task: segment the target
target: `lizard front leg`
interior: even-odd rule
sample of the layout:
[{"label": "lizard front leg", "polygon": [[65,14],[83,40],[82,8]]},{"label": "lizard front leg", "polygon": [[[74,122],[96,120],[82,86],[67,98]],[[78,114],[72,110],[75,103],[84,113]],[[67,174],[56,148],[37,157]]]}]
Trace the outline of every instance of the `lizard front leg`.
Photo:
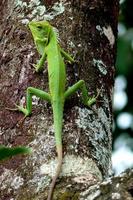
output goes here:
[{"label": "lizard front leg", "polygon": [[76,62],[74,60],[69,53],[65,52],[60,46],[59,49],[60,47],[60,51],[62,55],[65,59],[71,63]]},{"label": "lizard front leg", "polygon": [[43,70],[44,63],[46,59],[46,53],[44,53],[38,62],[38,63],[33,65],[35,69],[36,72],[39,72]]}]

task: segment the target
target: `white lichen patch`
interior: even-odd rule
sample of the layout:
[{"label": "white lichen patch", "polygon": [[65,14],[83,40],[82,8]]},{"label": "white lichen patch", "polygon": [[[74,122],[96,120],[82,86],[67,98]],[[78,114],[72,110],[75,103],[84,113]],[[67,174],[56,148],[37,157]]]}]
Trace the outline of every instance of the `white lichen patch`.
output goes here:
[{"label": "white lichen patch", "polygon": [[[99,195],[100,197],[101,192],[102,191],[98,190],[92,194],[88,196],[87,196],[86,200],[95,200]],[[81,200],[83,200],[82,198]]]},{"label": "white lichen patch", "polygon": [[[40,98],[35,96],[34,94],[32,97],[32,105],[38,105],[39,100]],[[24,95],[20,101],[20,106],[21,106],[25,107],[26,101],[26,97]]]},{"label": "white lichen patch", "polygon": [[112,182],[112,180],[113,179],[109,178],[108,179],[102,182],[101,185],[106,185],[110,184],[111,186]]},{"label": "white lichen patch", "polygon": [[1,190],[4,190],[8,188],[9,193],[11,190],[16,190],[20,188],[24,183],[24,179],[20,176],[15,171],[11,170],[5,168],[3,173],[0,177],[0,186]]},{"label": "white lichen patch", "polygon": [[[33,147],[33,152],[31,156],[30,155],[30,160],[31,160],[33,165],[38,164],[36,165],[41,165],[44,160],[44,162],[48,159],[46,158],[49,154],[51,148],[55,147],[55,140],[54,135],[52,136],[49,135],[50,132],[53,132],[53,127],[49,128],[49,130],[45,129],[43,132],[44,127],[45,127],[49,126],[47,125],[47,121],[46,117],[45,120],[43,114],[41,118],[41,116],[38,117],[40,121],[39,127],[38,128],[35,132],[35,137],[33,141],[28,145]],[[39,123],[38,121],[37,123]]]},{"label": "white lichen patch", "polygon": [[17,189],[21,188],[19,187],[22,186],[24,183],[24,179],[19,176],[15,176],[17,177],[14,177],[13,181],[12,179],[11,187],[17,190]]},{"label": "white lichen patch", "polygon": [[[102,178],[102,176],[100,171],[93,160],[92,159],[84,158],[79,157],[81,156],[68,155],[64,157],[63,160],[62,172],[61,172],[60,176],[72,176],[72,175],[77,178],[72,179],[76,182],[86,182],[89,180],[90,180],[94,179],[92,175],[93,174],[97,175],[97,177],[100,181]],[[53,159],[48,163],[43,164],[40,168],[40,173],[43,174],[47,174],[50,176],[54,176],[55,174],[55,170],[57,166],[57,158],[55,159]]]},{"label": "white lichen patch", "polygon": [[25,78],[25,73],[27,69],[26,68],[23,64],[20,72],[19,80],[19,84],[22,84],[24,82]]},{"label": "white lichen patch", "polygon": [[34,94],[32,97],[32,105],[38,105],[39,101],[40,98],[35,96]]},{"label": "white lichen patch", "polygon": [[78,112],[79,115],[75,121],[75,122],[78,126],[78,127],[83,129],[86,130],[86,128],[88,125],[88,117],[91,113],[92,116],[93,112],[93,111],[86,108],[80,109],[82,108],[76,107],[74,108],[79,111]]},{"label": "white lichen patch", "polygon": [[23,106],[23,108],[26,101],[26,97],[24,95],[20,101],[20,106]]},{"label": "white lichen patch", "polygon": [[31,9],[33,6],[37,6],[40,5],[40,0],[31,0],[29,5],[28,5]]},{"label": "white lichen patch", "polygon": [[21,7],[22,8],[27,7],[27,2],[25,2],[22,0],[15,0],[15,2],[14,2],[16,7]]},{"label": "white lichen patch", "polygon": [[116,188],[119,188],[120,186],[120,184],[118,182],[116,185]]},{"label": "white lichen patch", "polygon": [[[25,11],[30,14],[27,14],[27,18],[37,20],[51,20],[55,18],[57,16],[61,14],[65,11],[65,5],[68,4],[67,2],[65,3],[61,1],[54,4],[48,11],[46,7],[43,2],[43,5],[40,0],[32,0],[28,2],[28,3],[21,0],[15,0],[14,5],[16,11],[19,11],[18,17],[20,17],[22,22],[23,23],[27,23],[29,22],[25,19],[21,19],[24,18],[24,13]],[[20,11],[21,9],[21,13]]]},{"label": "white lichen patch", "polygon": [[4,134],[4,132],[1,126],[0,128],[0,136]]},{"label": "white lichen patch", "polygon": [[[95,154],[96,152],[96,157],[100,162],[101,163],[105,166],[107,163],[107,161],[104,156],[108,159],[109,150],[108,147],[110,146],[111,149],[111,138],[110,140],[111,132],[111,122],[110,118],[107,117],[103,108],[99,108],[98,111],[98,119],[94,120],[96,121],[91,124],[95,123],[95,127],[91,125],[89,126],[90,128],[94,133],[95,134],[91,135],[90,140],[92,144],[95,148],[96,149]],[[104,124],[104,130],[103,127],[101,125],[102,124]],[[102,144],[104,143],[105,145]],[[107,135],[108,133],[108,137]],[[111,153],[111,150],[110,151]]]},{"label": "white lichen patch", "polygon": [[[90,141],[92,146],[94,147],[93,156],[95,158],[100,162],[98,163],[104,167],[102,168],[108,168],[106,167],[107,165],[109,170],[109,164],[111,161],[109,160],[111,152],[111,118],[108,118],[103,108],[99,108],[95,111],[97,111],[97,114],[91,110],[82,108],[83,109],[76,107],[78,115],[77,119],[75,121],[78,127],[83,129],[86,136],[88,136],[88,140]],[[110,103],[108,102],[109,101],[105,102],[105,106],[106,106]],[[107,135],[108,133],[108,137]]]},{"label": "white lichen patch", "polygon": [[107,38],[110,43],[111,46],[113,46],[115,42],[115,37],[112,30],[111,26],[106,27],[108,28],[104,27],[99,26],[101,25],[96,25],[96,31],[97,29],[100,33],[100,35],[103,35],[104,34]]},{"label": "white lichen patch", "polygon": [[121,195],[118,193],[112,193],[112,199],[116,200],[121,199]]},{"label": "white lichen patch", "polygon": [[87,184],[88,183],[98,181],[93,177],[95,176],[91,174],[91,171],[90,174],[82,175],[84,176],[80,175],[82,176],[78,176],[74,178],[73,177],[74,182],[78,183]]},{"label": "white lichen patch", "polygon": [[113,46],[115,42],[115,39],[111,26],[106,27],[108,28],[104,27],[103,28],[103,32],[109,41],[111,46]]},{"label": "white lichen patch", "polygon": [[101,193],[100,189],[99,191],[99,186],[95,185],[94,186],[90,186],[89,189],[88,189],[84,191],[80,194],[80,200],[85,200],[83,199],[90,200],[95,200],[97,196],[98,197]]},{"label": "white lichen patch", "polygon": [[68,43],[72,49],[73,47],[74,49],[75,45],[72,41],[68,40]]},{"label": "white lichen patch", "polygon": [[[38,175],[38,181],[34,183],[38,184],[37,185],[36,190],[35,188],[35,193],[37,193],[41,190],[45,190],[43,189],[49,185],[49,180],[47,176],[45,176],[39,177]],[[29,181],[29,183],[30,183],[30,182]]]},{"label": "white lichen patch", "polygon": [[[28,134],[30,135],[31,133],[34,138],[35,139],[31,142],[30,142],[28,146],[32,148],[32,153],[27,156],[25,162],[24,164],[23,162],[22,168],[29,170],[29,166],[32,170],[32,173],[31,171],[32,176],[31,177],[27,177],[27,186],[29,190],[34,188],[34,192],[36,193],[42,189],[43,190],[48,186],[50,181],[50,177],[46,174],[47,175],[42,175],[40,171],[40,167],[42,164],[47,162],[49,156],[51,157],[53,153],[52,151],[51,153],[51,149],[55,148],[56,149],[55,145],[55,141],[53,129],[53,123],[50,127],[50,125],[48,125],[50,118],[45,118],[45,115],[40,113],[36,120],[36,125],[32,124],[32,133],[30,129],[29,130]],[[29,121],[27,120],[24,121],[25,125],[27,123],[28,125]]]},{"label": "white lichen patch", "polygon": [[64,12],[65,9],[62,2],[56,2],[52,8],[57,14],[58,12],[58,15]]},{"label": "white lichen patch", "polygon": [[50,179],[47,175],[42,175],[44,176],[41,175],[39,170],[37,170],[39,169],[35,170],[33,175],[33,179],[29,180],[28,183],[29,187],[32,186],[33,187],[34,185],[34,193],[37,193],[41,190],[45,191],[43,190],[49,185]]},{"label": "white lichen patch", "polygon": [[[22,66],[19,77],[19,84],[23,84],[21,83],[26,82],[27,78],[26,74],[28,70],[28,69],[27,65],[28,67],[30,62],[31,57],[35,54],[31,51],[28,55],[24,56],[24,64]],[[33,47],[29,45],[29,49]]]},{"label": "white lichen patch", "polygon": [[94,66],[96,66],[103,75],[106,75],[107,73],[107,66],[102,62],[104,61],[100,60],[93,59]]},{"label": "white lichen patch", "polygon": [[96,28],[102,35],[103,31],[103,30],[100,25],[96,25]]},{"label": "white lichen patch", "polygon": [[[32,170],[32,177],[27,181],[28,187],[33,189],[34,188],[35,193],[41,190],[41,187],[44,191],[44,188],[48,186],[50,180],[49,176],[44,174],[42,175],[40,171],[40,167],[42,164],[43,163],[47,163],[48,157],[51,157],[52,155],[51,149],[55,148],[56,149],[55,145],[55,141],[53,129],[53,123],[51,126],[47,124],[50,118],[51,121],[51,117],[49,117],[49,119],[45,118],[45,115],[41,114],[40,113],[36,121],[36,126],[32,124],[32,135],[34,135],[34,139],[29,145],[32,149],[32,154],[28,155],[26,160],[24,166],[23,164],[24,169],[27,167],[31,166]],[[30,129],[28,134],[31,134],[31,133]]]},{"label": "white lichen patch", "polygon": [[27,19],[22,19],[21,22],[22,24],[27,25],[29,22],[29,20]]}]

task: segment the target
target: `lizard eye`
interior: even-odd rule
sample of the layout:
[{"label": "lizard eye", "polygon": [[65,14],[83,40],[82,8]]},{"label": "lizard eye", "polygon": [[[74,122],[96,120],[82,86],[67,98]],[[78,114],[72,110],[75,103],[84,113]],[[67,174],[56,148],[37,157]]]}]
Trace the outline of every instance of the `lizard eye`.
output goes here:
[{"label": "lizard eye", "polygon": [[40,31],[42,28],[42,26],[38,25],[37,27]]}]

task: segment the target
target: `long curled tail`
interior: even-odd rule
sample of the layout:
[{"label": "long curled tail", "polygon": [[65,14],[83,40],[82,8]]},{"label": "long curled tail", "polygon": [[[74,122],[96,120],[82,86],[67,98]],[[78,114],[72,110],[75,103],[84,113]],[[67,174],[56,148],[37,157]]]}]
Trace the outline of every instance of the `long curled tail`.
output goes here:
[{"label": "long curled tail", "polygon": [[56,181],[61,171],[62,166],[63,156],[62,145],[58,146],[57,145],[57,150],[58,160],[58,164],[55,175],[52,180],[50,187],[48,196],[47,200],[52,200],[54,188],[56,183]]}]

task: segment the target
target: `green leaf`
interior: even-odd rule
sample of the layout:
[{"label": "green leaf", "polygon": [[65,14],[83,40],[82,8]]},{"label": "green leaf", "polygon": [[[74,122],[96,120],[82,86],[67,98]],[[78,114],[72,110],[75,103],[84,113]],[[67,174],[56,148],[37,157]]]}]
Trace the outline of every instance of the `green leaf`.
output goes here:
[{"label": "green leaf", "polygon": [[7,147],[3,145],[0,145],[0,161],[6,159],[11,158],[13,156],[20,154],[27,154],[31,153],[31,148],[23,147],[25,146],[15,147]]}]

